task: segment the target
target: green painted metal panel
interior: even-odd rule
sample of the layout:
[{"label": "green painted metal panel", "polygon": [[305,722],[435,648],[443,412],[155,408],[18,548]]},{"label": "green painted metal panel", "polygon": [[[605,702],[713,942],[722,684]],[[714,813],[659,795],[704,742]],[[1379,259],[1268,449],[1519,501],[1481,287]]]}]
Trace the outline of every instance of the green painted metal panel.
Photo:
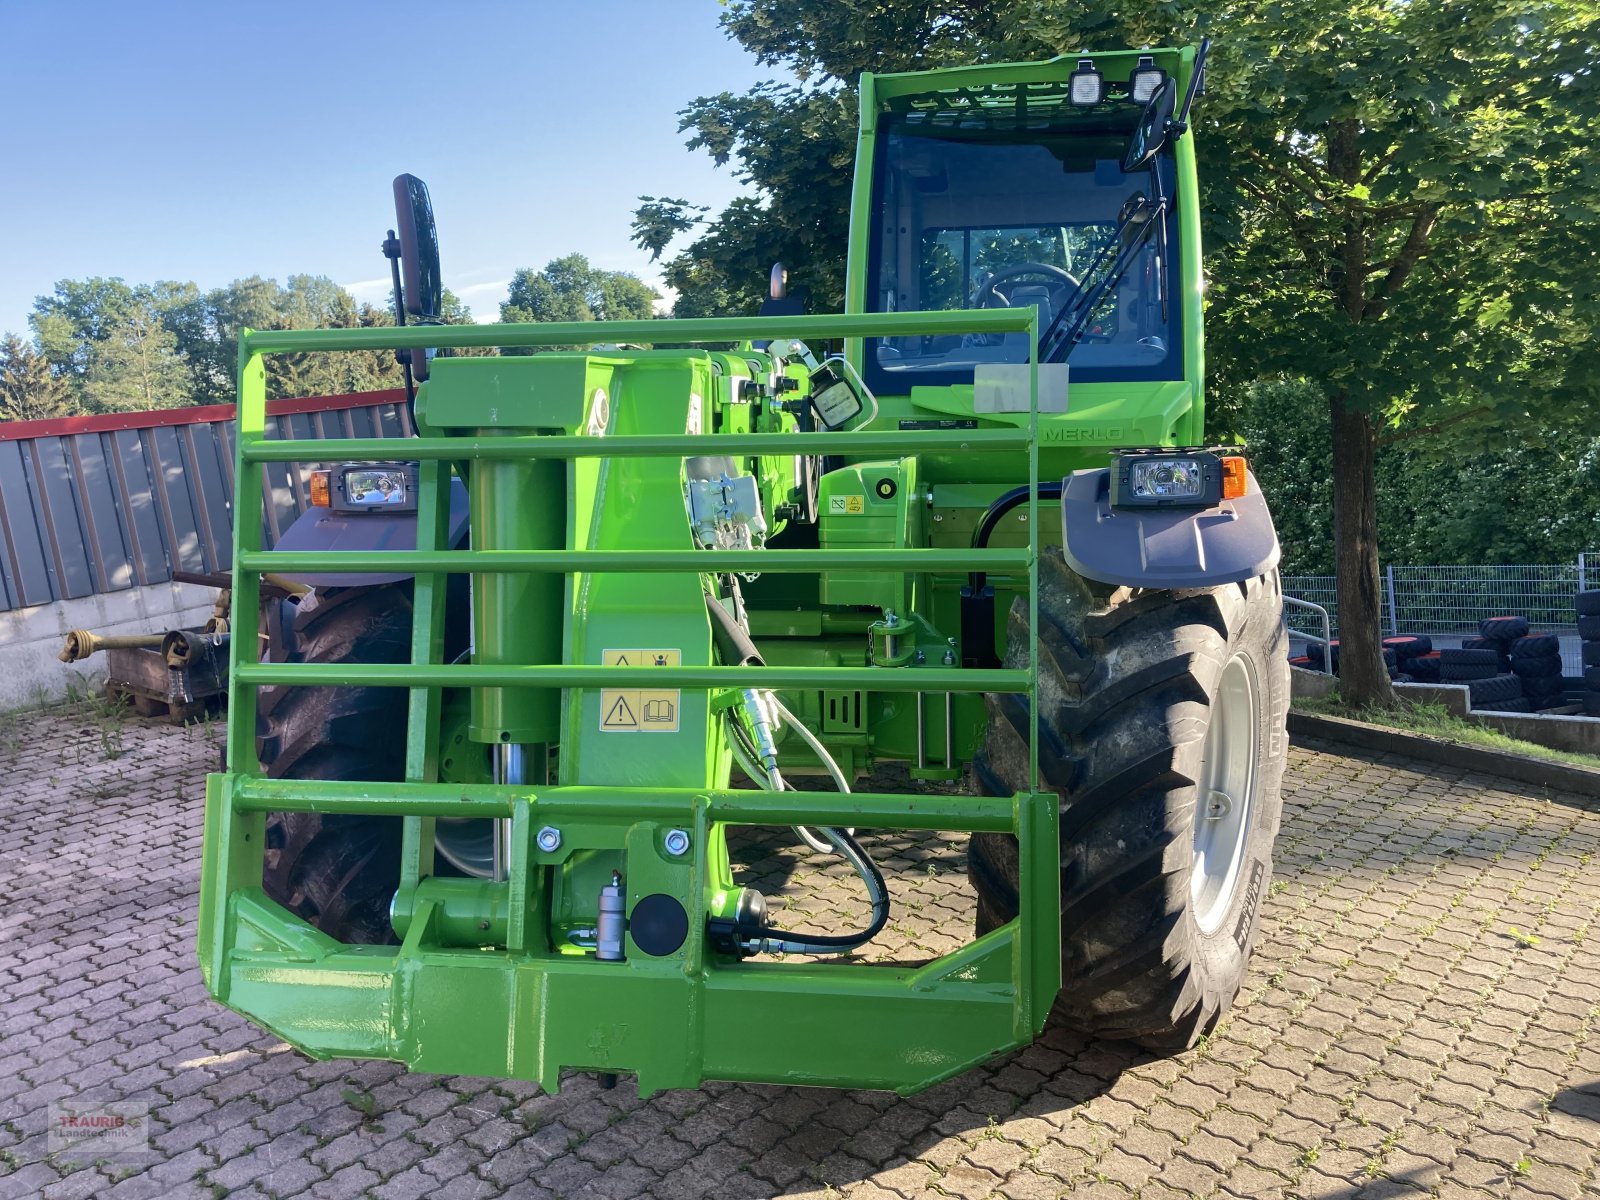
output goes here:
[{"label": "green painted metal panel", "polygon": [[[504,436],[491,438],[416,438],[404,443],[408,457],[415,460],[480,461],[592,457],[608,458],[731,455],[857,454],[876,457],[897,456],[910,450],[968,455],[983,452],[1023,452],[1028,447],[1025,433],[1000,429],[920,431],[916,434],[880,432],[778,433],[589,437]],[[393,439],[327,439],[314,441],[257,441],[248,446],[247,459],[252,463],[391,459],[396,449]]]},{"label": "green painted metal panel", "polygon": [[465,551],[373,551],[354,557],[331,552],[253,552],[240,555],[239,566],[252,571],[305,574],[337,570],[350,573],[433,572],[663,572],[746,571],[768,573],[811,573],[819,571],[878,571],[886,574],[980,570],[990,572],[1027,569],[1029,557],[1025,550],[1003,548],[957,549],[906,547],[889,556],[880,549],[829,549],[818,550],[717,551],[714,556],[703,550],[626,550],[532,551],[489,550]]},{"label": "green painted metal panel", "polygon": [[498,429],[572,428],[581,425],[585,417],[587,359],[582,356],[550,354],[527,358],[471,357],[436,359],[430,366],[430,377],[419,401],[419,423],[435,428]]},{"label": "green painted metal panel", "polygon": [[[609,688],[637,687],[641,678],[636,668],[593,665],[453,665],[269,663],[244,663],[237,667],[232,678],[241,683],[349,686],[431,686]],[[803,688],[853,688],[889,692],[943,691],[970,692],[1028,692],[1031,672],[1011,669],[965,669],[934,667],[886,668],[685,666],[651,668],[650,680],[662,687],[706,689],[756,687],[771,690]]]}]

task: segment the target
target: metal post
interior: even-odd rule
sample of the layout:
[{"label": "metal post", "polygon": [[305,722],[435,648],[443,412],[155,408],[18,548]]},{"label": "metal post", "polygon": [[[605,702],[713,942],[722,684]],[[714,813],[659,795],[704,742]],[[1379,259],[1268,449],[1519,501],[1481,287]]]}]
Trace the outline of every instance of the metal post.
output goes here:
[{"label": "metal post", "polygon": [[1579,591],[1588,591],[1586,581],[1586,559],[1585,552],[1579,551],[1577,558],[1578,586]]},{"label": "metal post", "polygon": [[1392,564],[1385,567],[1389,607],[1389,619],[1391,636],[1399,636],[1397,617],[1396,594],[1394,572]]}]

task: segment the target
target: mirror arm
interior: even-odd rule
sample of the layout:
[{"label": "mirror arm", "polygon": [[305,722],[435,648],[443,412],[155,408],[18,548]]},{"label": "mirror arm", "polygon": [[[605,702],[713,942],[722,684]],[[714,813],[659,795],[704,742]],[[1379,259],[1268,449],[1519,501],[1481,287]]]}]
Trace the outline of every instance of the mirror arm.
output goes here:
[{"label": "mirror arm", "polygon": [[[395,231],[391,229],[381,246],[382,253],[390,260],[395,314],[397,327],[405,327],[406,321],[400,269],[401,245]],[[412,428],[416,432],[415,405],[415,387],[411,364],[411,350],[396,350],[395,356],[402,369],[408,410],[411,416]]]},{"label": "mirror arm", "polygon": [[390,229],[380,248],[385,257],[390,260],[393,292],[393,302],[397,326],[403,327],[406,323],[400,269],[400,261],[402,252],[401,245],[395,231]]},{"label": "mirror arm", "polygon": [[1211,44],[1209,37],[1203,37],[1197,53],[1193,70],[1182,104],[1177,114],[1168,124],[1168,135],[1173,141],[1180,137],[1189,129],[1189,114],[1196,96],[1203,88],[1205,67]]}]

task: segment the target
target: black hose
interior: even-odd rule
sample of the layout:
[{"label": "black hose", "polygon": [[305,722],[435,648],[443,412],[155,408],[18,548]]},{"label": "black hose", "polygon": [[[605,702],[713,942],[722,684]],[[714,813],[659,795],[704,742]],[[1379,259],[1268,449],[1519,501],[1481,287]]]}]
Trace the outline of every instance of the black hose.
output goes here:
[{"label": "black hose", "polygon": [[765,666],[764,661],[746,631],[740,626],[715,597],[708,593],[703,594],[711,619],[713,636],[719,659],[724,665],[751,666]]},{"label": "black hose", "polygon": [[[1013,509],[1028,501],[1031,489],[1025,485],[1007,491],[990,504],[973,535],[972,544],[973,548],[984,548],[1003,517]],[[1063,484],[1058,482],[1041,482],[1036,486],[1039,499],[1060,499],[1063,493]],[[980,595],[986,583],[986,574],[981,571],[973,571],[969,579],[972,595]]]},{"label": "black hose", "polygon": [[787,942],[786,952],[801,953],[832,953],[853,950],[875,938],[887,924],[890,908],[886,884],[880,870],[855,839],[844,828],[828,827],[822,832],[841,843],[846,850],[846,856],[868,884],[874,912],[873,919],[867,928],[859,933],[846,935],[807,934],[787,932],[777,928],[769,928],[753,941],[758,952],[761,943]]},{"label": "black hose", "polygon": [[[875,938],[887,924],[890,907],[886,883],[875,863],[846,829],[829,827],[822,832],[837,844],[867,884],[874,914],[872,922],[862,933],[847,935],[797,934],[774,928],[766,930],[751,945],[774,941],[787,943],[790,953],[831,953],[852,950]],[[711,594],[704,593],[719,659],[726,665],[766,665],[746,632]]]}]

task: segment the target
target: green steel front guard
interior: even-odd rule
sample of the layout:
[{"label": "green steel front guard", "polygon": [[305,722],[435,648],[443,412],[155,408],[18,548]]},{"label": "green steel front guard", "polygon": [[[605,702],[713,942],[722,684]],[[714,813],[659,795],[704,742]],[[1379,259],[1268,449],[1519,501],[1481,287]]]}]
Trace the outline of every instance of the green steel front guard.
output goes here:
[{"label": "green steel front guard", "polygon": [[[781,336],[812,339],[971,332],[1036,334],[1032,307],[1016,310],[604,324],[246,332],[241,348],[228,771],[208,777],[198,950],[207,987],[216,998],[314,1057],[384,1058],[434,1073],[527,1078],[554,1092],[566,1068],[635,1074],[642,1093],[715,1079],[918,1090],[1037,1036],[1060,985],[1057,796],[1039,790],[1035,744],[1032,791],[1009,797],[816,792],[760,793],[701,787],[458,785],[439,779],[442,689],[556,688],[574,704],[597,688],[639,686],[636,672],[587,662],[444,664],[444,586],[449,574],[540,577],[645,572],[690,579],[708,570],[810,573],[853,568],[881,572],[1010,571],[1024,578],[1036,618],[1038,406],[1018,429],[666,435],[434,437],[304,442],[265,439],[265,353],[468,346],[535,347],[602,342],[738,343]],[[771,550],[736,552],[660,549],[449,550],[447,544],[449,463],[646,458],[676,460],[692,455],[976,453],[1025,455],[1032,492],[1027,549]],[[922,967],[734,958],[712,949],[705,929],[711,900],[731,887],[722,829],[737,824],[1012,832],[1020,842],[1019,918]],[[400,946],[344,945],[269,900],[261,887],[266,813],[294,811],[400,817],[405,828],[395,920]],[[263,552],[260,510],[264,463],[392,459],[398,452],[420,463],[417,550],[359,555]],[[266,779],[256,752],[256,687],[264,684],[408,687],[405,783]],[[411,663],[362,666],[257,662],[260,579],[264,572],[415,572]],[[550,944],[535,901],[537,873],[582,849],[625,853],[628,905],[657,892],[680,899],[689,913],[688,937],[676,953],[651,957],[629,941],[625,962],[607,962]],[[1037,650],[1023,669],[688,665],[653,669],[651,685],[711,694],[737,688],[1035,694]],[[508,868],[500,881],[430,879],[434,818],[509,818]],[[535,832],[557,824],[562,844],[541,850]],[[668,830],[689,832],[688,853],[666,850]]]}]

